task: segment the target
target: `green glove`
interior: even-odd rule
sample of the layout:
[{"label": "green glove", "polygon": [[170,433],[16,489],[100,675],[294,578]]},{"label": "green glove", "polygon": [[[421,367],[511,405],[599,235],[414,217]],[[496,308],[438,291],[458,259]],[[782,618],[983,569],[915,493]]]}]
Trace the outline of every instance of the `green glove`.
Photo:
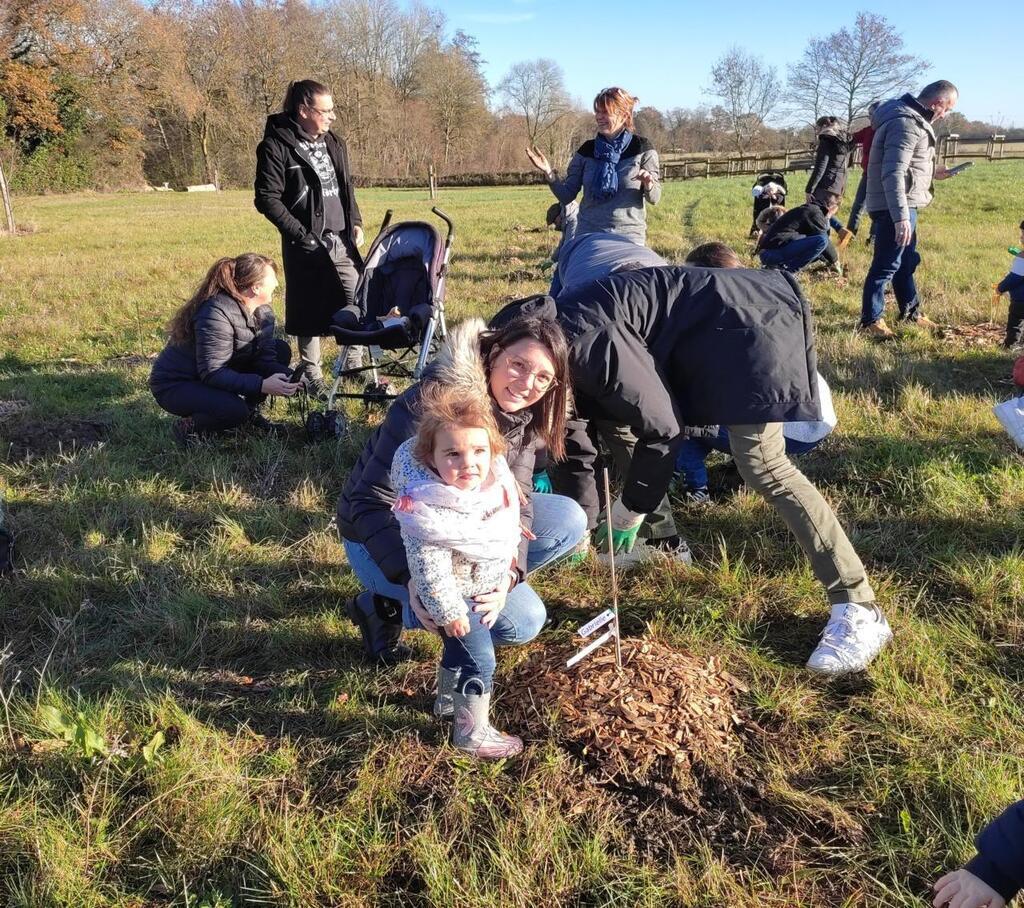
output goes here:
[{"label": "green glove", "polygon": [[546,471],[542,471],[533,475],[533,491],[538,493],[547,494],[552,494],[552,483]]},{"label": "green glove", "polygon": [[613,551],[617,554],[623,552],[628,553],[632,551],[636,543],[638,533],[646,515],[642,513],[632,512],[622,503],[622,499],[618,498],[613,504],[611,511],[610,520],[603,521],[598,527],[595,534],[595,545],[601,553],[607,549],[608,533],[610,528]]}]

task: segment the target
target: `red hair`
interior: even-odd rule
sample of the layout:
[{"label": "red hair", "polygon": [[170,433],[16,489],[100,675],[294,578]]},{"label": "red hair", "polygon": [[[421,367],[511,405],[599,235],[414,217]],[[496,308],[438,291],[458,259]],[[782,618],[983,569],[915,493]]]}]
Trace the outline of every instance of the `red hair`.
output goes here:
[{"label": "red hair", "polygon": [[610,87],[599,92],[595,99],[593,104],[595,111],[599,109],[615,113],[625,121],[625,126],[631,133],[634,129],[633,110],[639,100],[621,87]]}]

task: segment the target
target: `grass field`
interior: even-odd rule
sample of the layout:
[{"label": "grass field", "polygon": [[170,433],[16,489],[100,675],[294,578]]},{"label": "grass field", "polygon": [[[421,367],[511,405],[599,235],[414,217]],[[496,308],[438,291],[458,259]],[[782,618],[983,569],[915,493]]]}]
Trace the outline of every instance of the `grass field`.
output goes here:
[{"label": "grass field", "polygon": [[[989,411],[1010,393],[1011,357],[984,328],[934,338],[910,329],[888,346],[874,346],[853,334],[868,252],[861,241],[850,251],[850,281],[811,276],[804,283],[816,314],[820,365],[834,392],[840,427],[802,466],[834,504],[869,569],[896,638],[865,677],[826,684],[801,668],[828,613],[825,599],[783,526],[764,502],[739,490],[705,512],[677,506],[698,566],[646,568],[624,580],[623,629],[702,656],[714,655],[750,688],[740,705],[764,731],[745,757],[762,784],[757,798],[731,800],[707,785],[687,810],[668,809],[655,794],[593,783],[573,749],[561,746],[556,717],[515,762],[481,767],[456,756],[427,711],[436,642],[415,634],[416,660],[384,673],[367,668],[341,602],[356,589],[331,522],[338,493],[367,426],[358,409],[355,435],[338,445],[304,446],[297,412],[278,406],[273,416],[296,424],[292,440],[229,439],[180,452],[147,389],[148,357],[162,346],[162,325],[215,257],[251,249],[278,256],[276,233],[240,193],[16,198],[16,212],[35,232],[0,242],[0,478],[19,545],[18,572],[0,585],[0,904],[30,906],[254,905],[647,906],[916,905],[937,873],[969,857],[973,832],[1024,789],[1024,621],[1024,463]],[[957,327],[1005,320],[1005,303],[993,308],[990,287],[1007,270],[1024,164],[984,164],[946,184],[921,220],[921,292],[930,318]],[[554,237],[536,229],[551,198],[542,187],[445,191],[439,201],[458,225],[449,294],[450,318],[489,313],[505,299],[545,288],[539,267]],[[650,244],[671,259],[713,237],[748,252],[749,180],[672,183],[650,216]],[[542,573],[536,581],[553,621],[529,650],[563,645],[608,595],[601,569],[586,565]],[[429,217],[420,191],[362,191],[358,198],[369,226],[390,206],[398,219]],[[497,687],[525,654],[520,650],[500,660]],[[725,837],[714,819],[732,811],[734,831]]]}]

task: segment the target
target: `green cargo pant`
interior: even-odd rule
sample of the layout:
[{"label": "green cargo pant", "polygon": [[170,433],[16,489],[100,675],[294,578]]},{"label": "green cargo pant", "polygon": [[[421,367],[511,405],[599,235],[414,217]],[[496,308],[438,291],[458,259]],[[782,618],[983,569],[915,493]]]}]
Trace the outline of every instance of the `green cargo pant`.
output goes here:
[{"label": "green cargo pant", "polygon": [[829,504],[811,483],[787,457],[781,423],[728,425],[731,450],[739,472],[748,487],[762,495],[780,515],[809,559],[814,575],[825,587],[830,603],[872,603],[875,598],[863,565]]}]

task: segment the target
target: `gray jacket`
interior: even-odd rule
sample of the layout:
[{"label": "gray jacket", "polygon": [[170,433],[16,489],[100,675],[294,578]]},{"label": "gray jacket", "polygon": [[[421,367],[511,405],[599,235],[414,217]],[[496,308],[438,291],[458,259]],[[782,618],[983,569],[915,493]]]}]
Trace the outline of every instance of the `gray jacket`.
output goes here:
[{"label": "gray jacket", "polygon": [[888,211],[894,221],[909,220],[909,208],[922,209],[932,201],[931,184],[933,178],[936,138],[925,108],[909,93],[899,98],[886,101],[873,113],[872,124],[876,131],[872,142],[868,168],[865,207],[870,212]]},{"label": "gray jacket", "polygon": [[[563,180],[555,173],[549,186],[556,197],[564,206],[575,199],[582,189],[583,197],[579,207],[577,236],[588,233],[615,233],[625,237],[640,245],[644,245],[646,238],[646,223],[645,202],[656,206],[661,196],[660,172],[658,154],[649,141],[636,135],[624,150],[617,165],[619,191],[609,199],[600,201],[591,198],[591,188],[599,163],[594,157],[594,139],[585,143],[574,153]],[[649,192],[643,190],[636,173],[643,168],[652,174],[654,182]]]}]

